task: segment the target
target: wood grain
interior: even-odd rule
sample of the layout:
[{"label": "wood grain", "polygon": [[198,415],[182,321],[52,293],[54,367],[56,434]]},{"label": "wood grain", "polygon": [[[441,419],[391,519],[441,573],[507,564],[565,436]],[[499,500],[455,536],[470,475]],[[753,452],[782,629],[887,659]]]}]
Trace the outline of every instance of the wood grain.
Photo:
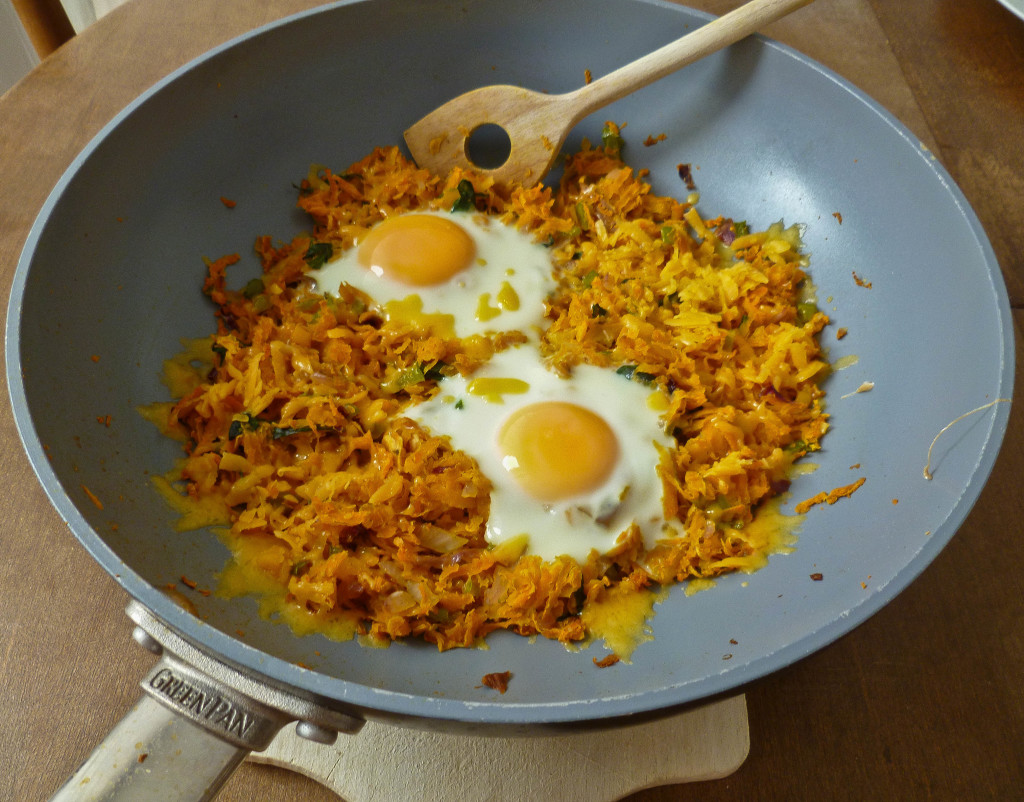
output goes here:
[{"label": "wood grain", "polygon": [[[995,249],[1005,277],[1012,305],[1019,309],[1024,303],[1024,227],[1021,223],[1024,188],[1024,23],[996,2],[980,3],[937,2],[896,4],[873,0],[872,6],[931,129],[936,132],[938,152],[944,164],[969,199]],[[910,28],[923,32],[921,36],[898,35]]]},{"label": "wood grain", "polygon": [[[651,789],[630,797],[631,802],[682,800],[930,800],[1019,798],[1024,782],[1024,697],[1020,691],[1024,649],[1023,499],[1018,478],[1024,474],[1024,412],[1012,410],[1005,446],[980,500],[953,541],[915,583],[878,614],[837,643],[746,690],[752,751],[740,770],[724,780]],[[821,0],[770,27],[768,33],[838,72],[894,112],[948,168],[986,228],[1007,282],[1017,321],[1017,390],[1021,385],[1024,278],[1024,24],[993,0]],[[137,681],[153,658],[130,643],[128,622],[120,613],[128,599],[75,541],[46,499],[21,451],[10,408],[0,404],[0,467],[8,485],[0,499],[0,670],[0,756],[0,800],[47,799],[135,698]],[[79,149],[133,97],[185,61],[259,24],[318,4],[313,0],[132,0],[59,49],[0,102],[0,283],[9,288],[21,246],[46,195]],[[247,765],[230,779],[220,799],[231,801],[319,802],[337,797],[303,776],[263,766]],[[688,4],[719,14],[736,4],[730,0],[697,0]]]},{"label": "wood grain", "polygon": [[[396,799],[415,800],[456,799],[462,802],[535,802],[548,799],[564,802],[612,802],[640,789],[688,781],[718,779],[733,773],[749,754],[749,738],[744,697],[740,694],[670,717],[621,729],[533,738],[514,737],[489,739],[470,735],[440,734],[368,722],[356,737],[328,746],[303,741],[289,726],[264,753],[252,759],[301,772],[353,802],[390,802]],[[565,766],[584,765],[587,769],[570,784],[565,784]]]}]

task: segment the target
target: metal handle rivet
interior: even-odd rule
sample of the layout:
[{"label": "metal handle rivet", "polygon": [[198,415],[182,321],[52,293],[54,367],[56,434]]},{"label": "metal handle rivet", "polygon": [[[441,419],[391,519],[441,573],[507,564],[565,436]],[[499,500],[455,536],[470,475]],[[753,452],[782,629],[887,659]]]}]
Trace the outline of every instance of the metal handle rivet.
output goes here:
[{"label": "metal handle rivet", "polygon": [[158,656],[162,655],[163,651],[163,646],[144,629],[138,626],[133,629],[132,637],[139,645]]},{"label": "metal handle rivet", "polygon": [[332,745],[335,741],[337,737],[337,732],[308,721],[301,721],[296,724],[296,734],[305,739],[310,741],[327,745]]}]

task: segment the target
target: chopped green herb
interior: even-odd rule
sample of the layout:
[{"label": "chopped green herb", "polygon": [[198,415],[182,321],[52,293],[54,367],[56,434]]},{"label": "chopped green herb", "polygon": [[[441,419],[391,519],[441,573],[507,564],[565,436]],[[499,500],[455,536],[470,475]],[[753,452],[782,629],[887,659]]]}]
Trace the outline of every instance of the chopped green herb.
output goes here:
[{"label": "chopped green herb", "polygon": [[261,420],[249,413],[245,413],[245,419],[236,419],[232,421],[229,427],[228,436],[229,439],[234,439],[240,435],[244,430],[255,431],[260,427]]},{"label": "chopped green herb", "polygon": [[455,401],[454,408],[458,410],[462,410],[464,407],[464,403],[463,399],[459,399]]},{"label": "chopped green herb", "polygon": [[617,374],[623,376],[628,379],[636,381],[643,384],[651,384],[657,377],[653,374],[637,370],[638,365],[622,365],[616,371]]},{"label": "chopped green herb", "polygon": [[671,226],[663,226],[660,231],[661,238],[664,243],[670,245],[674,243],[676,236],[676,229]]},{"label": "chopped green herb", "polygon": [[451,212],[466,212],[475,210],[477,194],[471,182],[467,179],[463,179],[457,186],[457,190],[459,194],[459,199],[452,205]]},{"label": "chopped green herb", "polygon": [[443,360],[439,360],[429,367],[426,367],[425,363],[420,363],[420,367],[426,380],[435,381],[441,381],[447,377],[443,370],[448,366]]},{"label": "chopped green herb", "polygon": [[591,308],[591,317],[602,317],[607,316],[608,313],[607,310],[598,304],[594,303]]},{"label": "chopped green herb", "polygon": [[222,364],[227,356],[227,349],[224,347],[214,342],[211,347],[212,352],[217,356]]},{"label": "chopped green herb", "polygon": [[592,270],[582,277],[582,283],[585,288],[589,288],[592,284],[594,280],[598,277],[597,271]]},{"label": "chopped green herb", "polygon": [[[228,438],[233,440],[246,431],[255,432],[268,422],[249,413],[245,413],[245,417],[232,420],[228,432]],[[286,427],[270,426],[271,437],[275,440],[294,434],[311,431],[311,427]]]},{"label": "chopped green herb", "polygon": [[642,371],[638,371],[636,365],[624,365],[614,371],[619,375],[639,382],[642,384],[649,384],[656,378],[653,373],[645,373]]},{"label": "chopped green herb", "polygon": [[311,242],[304,256],[304,259],[310,269],[315,270],[322,268],[325,263],[333,257],[333,247],[331,243],[327,242]]},{"label": "chopped green herb", "polygon": [[294,434],[307,432],[311,431],[311,427],[307,426],[300,427],[272,427],[272,439],[277,440]]},{"label": "chopped green herb", "polygon": [[734,221],[732,226],[735,236],[746,236],[749,232],[748,226],[746,221]]},{"label": "chopped green herb", "polygon": [[308,572],[312,565],[311,561],[307,559],[298,561],[294,564],[291,570],[291,575],[297,577],[301,576]]}]

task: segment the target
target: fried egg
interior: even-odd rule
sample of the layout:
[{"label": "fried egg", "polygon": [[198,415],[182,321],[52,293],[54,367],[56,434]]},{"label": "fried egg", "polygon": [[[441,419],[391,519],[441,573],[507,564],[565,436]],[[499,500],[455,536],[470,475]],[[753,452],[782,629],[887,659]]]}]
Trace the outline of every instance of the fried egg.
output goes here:
[{"label": "fried egg", "polygon": [[333,293],[344,282],[372,297],[385,319],[411,322],[442,336],[464,337],[490,332],[519,330],[529,336],[543,321],[544,300],[554,286],[551,261],[546,248],[532,240],[530,236],[495,219],[472,213],[431,211],[406,213],[385,219],[371,228],[365,237],[313,275],[317,292]]},{"label": "fried egg", "polygon": [[665,529],[656,443],[669,449],[675,442],[663,431],[657,411],[659,391],[617,375],[613,370],[579,364],[566,379],[546,369],[531,344],[500,352],[472,376],[446,378],[436,396],[403,412],[435,434],[446,435],[454,447],[471,455],[492,484],[486,539],[496,545],[525,534],[528,538],[527,551],[548,560],[564,554],[584,562],[592,549],[607,554],[634,521],[651,547]]}]

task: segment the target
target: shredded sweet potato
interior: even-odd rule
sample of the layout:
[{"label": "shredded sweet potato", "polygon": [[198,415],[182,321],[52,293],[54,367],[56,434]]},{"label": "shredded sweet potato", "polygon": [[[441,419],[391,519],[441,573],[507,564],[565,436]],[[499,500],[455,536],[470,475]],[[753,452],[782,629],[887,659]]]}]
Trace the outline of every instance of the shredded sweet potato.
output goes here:
[{"label": "shredded sweet potato", "polygon": [[[284,603],[325,624],[348,621],[354,631],[377,641],[418,636],[442,649],[471,646],[497,628],[574,643],[589,636],[580,610],[626,582],[632,590],[761,566],[770,541],[753,525],[764,505],[785,489],[793,461],[816,449],[828,426],[819,382],[829,371],[816,339],[829,318],[800,301],[806,266],[797,230],[778,224],[754,233],[728,218],[704,219],[693,205],[653,194],[645,175],[622,163],[615,127],[602,148],[588,145],[567,159],[559,188],[503,188],[468,170],[437,177],[407,161],[396,148],[381,148],[339,173],[315,166],[301,185],[298,203],[314,223],[310,233],[281,244],[264,235],[255,242],[264,272],[239,290],[230,289],[227,274],[237,254],[209,262],[204,291],[216,307],[218,330],[202,351],[189,351],[195,381],[181,383],[167,414],[166,431],[184,441],[185,456],[171,479],[182,495],[208,513],[190,520],[225,524],[238,559],[281,592]],[[583,362],[626,372],[665,394],[664,422],[678,445],[660,455],[665,515],[685,534],[649,549],[630,531],[615,552],[579,563],[567,557],[547,562],[508,545],[493,547],[484,540],[491,484],[471,458],[403,416],[402,410],[434,394],[445,375],[470,374],[493,354],[524,338],[517,332],[450,340],[379,316],[361,294],[346,285],[327,295],[313,293],[306,275],[359,238],[382,218],[414,209],[450,209],[470,182],[477,210],[518,227],[549,247],[560,290],[549,301],[541,348],[553,368],[564,373]]]},{"label": "shredded sweet potato", "polygon": [[794,509],[799,514],[803,514],[813,507],[823,503],[830,505],[837,503],[840,499],[849,497],[866,482],[866,477],[862,477],[852,483],[835,488],[827,492],[823,491],[797,504]]}]

